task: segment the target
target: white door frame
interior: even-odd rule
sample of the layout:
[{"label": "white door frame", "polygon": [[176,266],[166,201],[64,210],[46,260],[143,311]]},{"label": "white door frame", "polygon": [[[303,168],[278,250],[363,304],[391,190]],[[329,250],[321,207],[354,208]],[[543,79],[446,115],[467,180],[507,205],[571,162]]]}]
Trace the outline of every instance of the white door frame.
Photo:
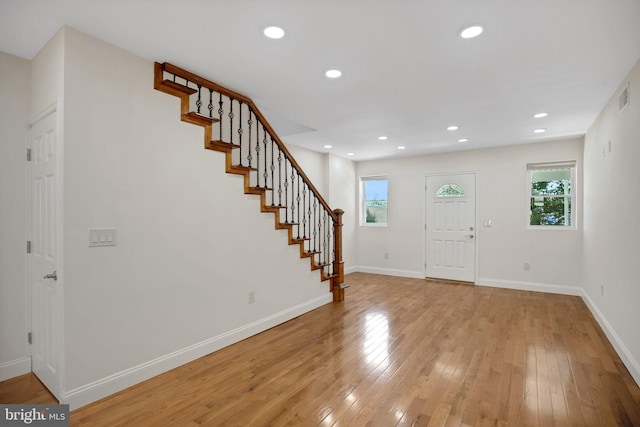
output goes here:
[{"label": "white door frame", "polygon": [[474,285],[477,281],[479,276],[479,243],[480,239],[478,226],[479,222],[479,190],[480,175],[478,171],[474,170],[462,170],[464,171],[431,173],[424,176],[424,191],[422,207],[423,206],[424,229],[423,238],[423,277],[426,277],[426,259],[427,253],[426,249],[427,241],[426,230],[428,222],[426,207],[427,197],[427,180],[429,177],[444,176],[451,176],[463,174],[471,174],[475,175],[475,218],[474,241]]},{"label": "white door frame", "polygon": [[[58,370],[57,389],[49,391],[62,403],[63,399],[65,363],[64,356],[64,298],[63,225],[63,155],[64,151],[63,132],[64,117],[62,97],[58,99],[32,118],[29,124],[29,129],[26,143],[27,149],[32,149],[32,127],[51,114],[56,114],[56,176],[56,221],[54,225],[57,234],[56,245],[57,258],[56,305],[56,317],[57,325],[55,346],[59,365]],[[27,162],[25,181],[26,200],[25,213],[27,217],[25,223],[27,240],[32,242],[34,233],[31,179],[31,162]],[[30,255],[27,255],[27,266],[25,274],[25,283],[27,290],[27,324],[30,332],[32,331],[33,321],[33,294],[32,290],[33,282],[32,262]],[[32,358],[32,346],[28,345],[28,355]]]}]

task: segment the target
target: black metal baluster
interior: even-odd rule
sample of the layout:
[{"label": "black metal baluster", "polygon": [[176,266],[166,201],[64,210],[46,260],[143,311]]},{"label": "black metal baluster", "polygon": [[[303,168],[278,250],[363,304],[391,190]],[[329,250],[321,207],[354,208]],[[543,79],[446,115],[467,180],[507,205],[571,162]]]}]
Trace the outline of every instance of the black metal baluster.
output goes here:
[{"label": "black metal baluster", "polygon": [[248,146],[249,152],[247,157],[248,163],[248,167],[251,168],[252,164],[252,156],[251,152],[252,148],[251,136],[253,120],[253,113],[251,107],[249,107],[249,112],[248,129],[249,133],[248,138]]},{"label": "black metal baluster", "polygon": [[288,205],[288,188],[289,182],[288,184],[287,165],[288,161],[285,155],[285,166],[284,173],[285,179],[284,183],[285,201],[285,223],[288,223],[288,210],[289,212]]},{"label": "black metal baluster", "polygon": [[[327,239],[328,231],[324,236],[323,243],[323,247],[322,251],[324,256],[324,262],[326,265],[327,261],[326,251],[327,243]],[[326,227],[327,221],[327,213],[325,209],[324,216],[324,220],[323,218],[324,223],[323,226],[324,224],[323,230],[327,231],[327,225]]]},{"label": "black metal baluster", "polygon": [[213,89],[209,89],[210,98],[209,101],[208,107],[209,113],[209,117],[212,118],[213,118]]},{"label": "black metal baluster", "polygon": [[282,182],[281,178],[282,174],[281,175],[282,169],[282,151],[280,147],[278,145],[278,150],[279,154],[277,159],[278,161],[278,195],[279,201],[278,206],[282,206]]},{"label": "black metal baluster", "polygon": [[218,111],[219,117],[219,136],[221,143],[223,140],[223,116],[224,112],[223,105],[222,94],[220,94],[219,97],[219,103],[218,101],[219,107]]},{"label": "black metal baluster", "polygon": [[239,117],[239,127],[238,131],[239,141],[239,161],[240,159],[239,165],[242,166],[242,160],[243,162],[242,155],[242,140],[243,130],[242,113],[243,105],[242,101],[239,101],[239,110],[240,108]]},{"label": "black metal baluster", "polygon": [[[297,223],[300,224],[300,175],[296,168],[297,178],[297,193],[296,197],[297,207]],[[300,232],[299,234],[300,225],[298,225],[298,238],[300,238]]]},{"label": "black metal baluster", "polygon": [[272,197],[272,201],[271,206],[275,206],[274,197],[275,199],[275,187],[274,174],[275,170],[274,159],[274,145],[273,137],[270,137],[271,143],[271,164],[270,168],[271,172],[271,184],[272,191],[271,193]]},{"label": "black metal baluster", "polygon": [[[292,163],[291,166],[291,212],[292,222],[295,222],[295,200],[294,196],[295,180],[295,173],[294,175],[295,169]],[[298,234],[297,238],[299,239],[300,238],[299,233],[299,227],[298,230]]]},{"label": "black metal baluster", "polygon": [[267,158],[268,154],[267,143],[267,132],[263,125],[263,140],[264,152],[263,150],[264,158],[264,169],[263,173],[264,185],[265,188],[268,188],[268,179]]},{"label": "black metal baluster", "polygon": [[302,218],[303,226],[303,238],[307,237],[306,233],[307,217],[305,210],[306,208],[306,203],[307,185],[303,183],[303,190],[302,192],[303,196],[302,209],[303,209],[302,213],[303,219]]},{"label": "black metal baluster", "polygon": [[319,227],[319,223],[317,224],[316,224],[318,200],[316,195],[314,193],[313,212],[313,249],[314,253],[316,250],[316,246],[317,242],[316,243],[317,237],[317,232],[316,225]]},{"label": "black metal baluster", "polygon": [[233,144],[233,120],[234,116],[233,109],[233,98],[229,98],[230,100],[230,111],[228,115],[228,116],[230,120],[230,144]]},{"label": "black metal baluster", "polygon": [[197,86],[198,90],[198,96],[196,102],[197,109],[197,113],[200,114],[201,112],[202,101],[201,98],[201,91],[202,85],[198,84]]},{"label": "black metal baluster", "polygon": [[256,166],[257,172],[256,170],[257,187],[260,188],[260,175],[259,171],[260,165],[260,150],[259,129],[259,120],[256,120],[256,144],[255,148],[256,154]]}]

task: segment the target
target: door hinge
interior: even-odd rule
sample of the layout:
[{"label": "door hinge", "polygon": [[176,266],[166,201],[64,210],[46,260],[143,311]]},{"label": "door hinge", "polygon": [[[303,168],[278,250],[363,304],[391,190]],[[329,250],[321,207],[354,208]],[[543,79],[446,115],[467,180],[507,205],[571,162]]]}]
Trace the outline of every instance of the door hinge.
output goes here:
[{"label": "door hinge", "polygon": [[30,254],[32,250],[31,247],[32,246],[31,243],[32,243],[31,241],[27,241],[27,254]]},{"label": "door hinge", "polygon": [[28,344],[32,344],[32,333],[30,332],[28,332]]},{"label": "door hinge", "polygon": [[31,161],[32,159],[32,150],[29,148],[27,148],[27,161]]}]

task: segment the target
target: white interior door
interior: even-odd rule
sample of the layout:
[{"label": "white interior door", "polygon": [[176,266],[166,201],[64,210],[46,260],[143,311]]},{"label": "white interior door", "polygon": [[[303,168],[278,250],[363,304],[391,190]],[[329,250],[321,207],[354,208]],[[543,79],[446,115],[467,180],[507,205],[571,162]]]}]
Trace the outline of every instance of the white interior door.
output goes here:
[{"label": "white interior door", "polygon": [[426,178],[426,277],[463,281],[475,282],[475,261],[476,209],[475,176],[473,172],[463,174],[430,176]]},{"label": "white interior door", "polygon": [[29,263],[31,285],[32,311],[32,371],[58,399],[60,389],[58,319],[59,284],[57,280],[57,269],[58,271],[56,200],[57,190],[57,147],[56,128],[57,114],[53,112],[36,123],[31,127],[31,146],[32,152],[30,166],[31,219],[30,223],[31,245],[31,253]]}]

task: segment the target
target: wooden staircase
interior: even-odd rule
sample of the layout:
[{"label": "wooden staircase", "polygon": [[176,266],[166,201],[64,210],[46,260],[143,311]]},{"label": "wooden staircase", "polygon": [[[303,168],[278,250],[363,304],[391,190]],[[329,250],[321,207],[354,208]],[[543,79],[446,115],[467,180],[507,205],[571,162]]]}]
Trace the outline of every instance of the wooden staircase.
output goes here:
[{"label": "wooden staircase", "polygon": [[[181,120],[204,128],[204,149],[225,153],[225,167],[227,173],[244,176],[244,193],[260,196],[260,212],[273,213],[275,229],[287,230],[289,245],[299,245],[300,257],[309,259],[311,270],[320,270],[321,281],[329,281],[334,301],[344,301],[344,267],[342,259],[342,210],[338,209],[332,210],[250,98],[168,63],[155,63],[153,88],[177,97],[181,99]],[[242,121],[243,113],[248,120]],[[236,113],[239,117],[235,124]]]}]

